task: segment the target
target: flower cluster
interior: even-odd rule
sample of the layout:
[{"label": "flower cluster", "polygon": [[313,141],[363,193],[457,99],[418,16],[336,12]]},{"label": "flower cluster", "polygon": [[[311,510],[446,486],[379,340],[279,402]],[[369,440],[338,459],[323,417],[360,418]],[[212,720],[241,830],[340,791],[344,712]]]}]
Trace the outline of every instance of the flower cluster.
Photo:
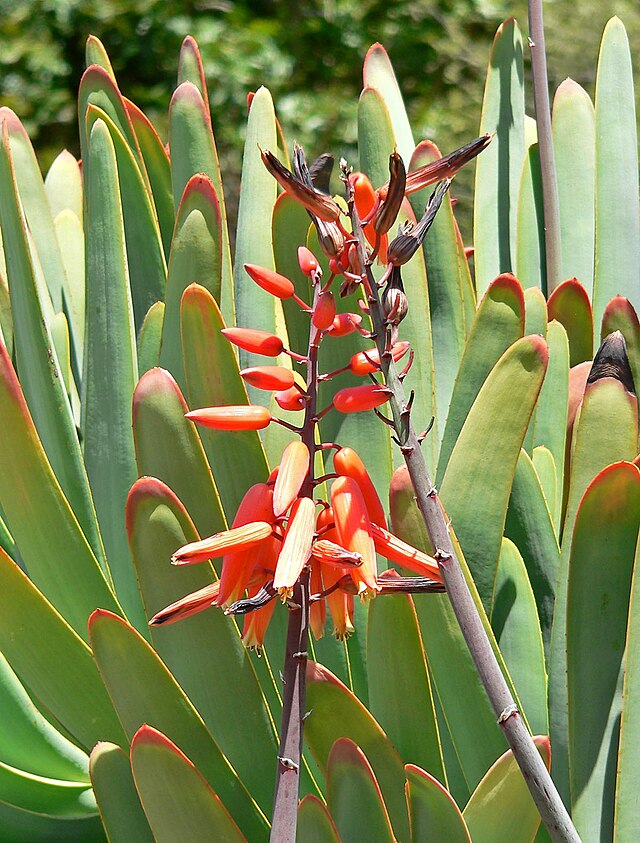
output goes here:
[{"label": "flower cluster", "polygon": [[[327,183],[327,160],[308,168],[301,147],[295,147],[293,174],[269,152],[262,152],[263,161],[280,185],[305,207],[318,233],[319,243],[329,262],[330,277],[323,283],[321,264],[307,247],[298,248],[299,269],[309,278],[314,294],[311,307],[297,297],[292,281],[275,271],[250,264],[244,265],[249,278],[276,298],[294,300],[310,317],[309,345],[306,357],[287,350],[278,336],[249,328],[229,328],[222,331],[228,341],[248,352],[274,359],[285,353],[307,366],[306,386],[300,386],[290,368],[280,365],[262,365],[244,369],[240,375],[251,387],[273,392],[277,405],[285,410],[304,410],[304,420],[299,429],[273,415],[266,407],[256,404],[202,408],[187,413],[187,418],[200,425],[220,430],[260,430],[275,422],[286,425],[300,437],[286,446],[279,464],[267,480],[247,490],[229,530],[177,549],[171,561],[180,566],[222,557],[220,581],[185,597],[159,612],[150,622],[155,625],[170,623],[215,605],[229,614],[244,615],[243,640],[248,647],[260,648],[278,597],[289,603],[302,573],[309,584],[310,626],[317,639],[324,634],[328,606],[336,636],[345,637],[353,631],[354,597],[365,599],[395,591],[443,591],[442,580],[437,561],[391,534],[382,504],[362,459],[351,448],[318,441],[317,424],[327,412],[354,413],[378,408],[388,400],[389,390],[375,378],[382,365],[377,347],[353,355],[343,368],[323,374],[318,371],[318,351],[321,341],[355,332],[371,337],[364,324],[368,306],[361,300],[361,313],[338,313],[332,288],[335,278],[341,277],[340,294],[347,294],[360,285],[369,293],[357,243],[344,223],[341,208],[319,185]],[[376,191],[364,174],[343,170],[343,177],[372,248],[369,260],[376,256],[388,267],[381,283],[387,285],[389,338],[384,353],[397,362],[406,357],[405,373],[413,362],[409,343],[397,340],[397,327],[407,310],[399,269],[419,247],[449,186],[449,177],[487,145],[486,136],[408,176],[397,152],[390,157],[390,181]],[[428,203],[423,219],[414,226],[405,224],[391,244],[387,237],[407,193],[442,180]],[[370,382],[337,390],[329,407],[317,409],[318,384],[345,371]],[[377,554],[419,576],[403,579],[393,569],[378,576]],[[333,473],[315,478],[316,452],[333,453]],[[317,497],[318,488],[327,481],[332,481],[328,501]]]}]

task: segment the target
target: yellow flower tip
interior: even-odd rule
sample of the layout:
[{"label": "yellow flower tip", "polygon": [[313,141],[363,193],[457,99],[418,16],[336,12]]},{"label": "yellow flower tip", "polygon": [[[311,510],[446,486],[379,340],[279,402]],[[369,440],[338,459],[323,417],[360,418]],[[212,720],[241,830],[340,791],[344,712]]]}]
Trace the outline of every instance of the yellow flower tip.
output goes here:
[{"label": "yellow flower tip", "polygon": [[309,451],[306,445],[299,441],[292,441],[284,450],[274,486],[273,503],[274,514],[278,518],[285,514],[296,498],[309,472],[310,458]]},{"label": "yellow flower tip", "polygon": [[292,598],[293,594],[293,587],[282,587],[278,589],[278,594],[280,598],[282,603],[285,603]]}]

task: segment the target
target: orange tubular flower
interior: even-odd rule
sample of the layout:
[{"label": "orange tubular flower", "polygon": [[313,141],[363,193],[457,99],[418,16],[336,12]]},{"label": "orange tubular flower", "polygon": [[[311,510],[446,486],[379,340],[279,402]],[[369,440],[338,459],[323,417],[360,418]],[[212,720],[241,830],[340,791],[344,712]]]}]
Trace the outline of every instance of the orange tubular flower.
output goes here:
[{"label": "orange tubular flower", "polygon": [[283,410],[296,411],[304,409],[305,405],[304,396],[296,386],[291,387],[291,388],[275,393],[274,397],[276,402]]},{"label": "orange tubular flower", "polygon": [[329,329],[333,324],[336,314],[336,306],[334,297],[332,292],[328,291],[320,293],[312,315],[312,322],[315,327],[323,331]]},{"label": "orange tubular flower", "polygon": [[392,393],[389,389],[383,386],[371,384],[362,386],[345,388],[337,392],[333,400],[333,405],[335,409],[342,413],[349,413],[365,411],[373,409],[387,402],[388,396]]},{"label": "orange tubular flower", "polygon": [[295,290],[293,283],[286,277],[272,270],[252,264],[244,264],[245,270],[255,283],[267,292],[276,297],[282,299],[290,298],[294,294]]},{"label": "orange tubular flower", "polygon": [[386,528],[387,523],[383,507],[372,480],[360,457],[353,449],[347,447],[339,449],[334,455],[333,460],[334,468],[339,475],[352,478],[358,485],[362,493],[369,516],[372,522]]},{"label": "orange tubular flower", "polygon": [[304,566],[310,558],[315,526],[315,502],[310,498],[304,497],[298,499],[293,507],[276,567],[274,579],[274,586],[284,598],[289,597],[296,582]]},{"label": "orange tubular flower", "polygon": [[[352,356],[349,366],[352,373],[356,375],[367,375],[378,370],[380,366],[380,357],[377,348],[373,348],[356,354]],[[395,343],[391,349],[391,354],[394,362],[398,362],[406,354],[410,347],[410,343],[406,341]]]},{"label": "orange tubular flower", "polygon": [[356,481],[348,477],[339,477],[333,483],[331,489],[331,501],[339,543],[344,547],[359,554],[363,561],[362,565],[349,571],[360,593],[365,592],[371,597],[378,591],[376,557],[371,524],[363,495]]},{"label": "orange tubular flower", "polygon": [[301,441],[293,441],[284,449],[277,477],[275,481],[273,497],[273,505],[274,513],[277,518],[284,515],[296,498],[309,471],[310,457],[308,448]]},{"label": "orange tubular flower", "polygon": [[224,328],[221,332],[228,341],[244,350],[265,356],[272,357],[276,357],[284,351],[284,345],[281,339],[277,336],[261,330],[242,328]]},{"label": "orange tubular flower", "polygon": [[238,552],[255,546],[272,535],[272,524],[264,521],[258,521],[218,533],[203,540],[190,543],[178,549],[171,558],[172,563],[176,565],[184,565],[196,563],[221,556],[225,553],[232,550]]},{"label": "orange tubular flower", "polygon": [[[333,632],[338,639],[343,640],[351,635],[354,631],[353,620],[353,596],[338,588],[326,595],[326,601],[334,626]],[[323,582],[325,590],[329,590],[343,578],[348,569],[342,569],[335,567],[323,567]]]},{"label": "orange tubular flower", "polygon": [[[264,644],[264,640],[267,629],[275,608],[277,601],[272,600],[257,610],[244,615],[242,640],[245,646],[249,649],[260,651]],[[249,597],[253,597],[259,590],[263,583],[257,583],[249,586],[248,591]]]},{"label": "orange tubular flower", "polygon": [[277,391],[286,390],[292,387],[294,383],[294,376],[292,371],[284,367],[278,366],[262,366],[244,369],[240,373],[242,378],[251,385],[259,389],[270,391]]},{"label": "orange tubular flower", "polygon": [[437,561],[433,558],[403,541],[376,524],[371,524],[373,539],[377,551],[390,561],[405,567],[421,576],[430,578],[439,582],[443,582]]},{"label": "orange tubular flower", "polygon": [[213,605],[217,602],[220,585],[219,581],[210,584],[174,602],[154,615],[149,622],[149,625],[155,626],[168,625],[177,621],[185,619]]},{"label": "orange tubular flower", "polygon": [[271,416],[267,408],[257,405],[232,405],[198,409],[185,414],[188,419],[209,428],[220,430],[258,430],[267,427],[271,421]]}]

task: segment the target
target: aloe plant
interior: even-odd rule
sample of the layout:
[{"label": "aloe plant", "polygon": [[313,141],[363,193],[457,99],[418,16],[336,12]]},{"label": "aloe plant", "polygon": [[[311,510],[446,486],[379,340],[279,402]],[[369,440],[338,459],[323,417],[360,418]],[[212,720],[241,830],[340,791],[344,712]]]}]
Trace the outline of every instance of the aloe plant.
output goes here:
[{"label": "aloe plant", "polygon": [[[169,114],[169,152],[142,111],[121,94],[103,45],[91,37],[78,99],[82,164],[62,152],[43,181],[19,118],[3,108],[0,147],[0,427],[5,435],[0,453],[0,837],[13,840],[267,840],[271,830],[274,777],[298,765],[297,840],[423,840],[428,829],[448,840],[534,840],[541,822],[474,665],[447,594],[390,593],[354,606],[338,640],[317,606],[307,668],[299,658],[295,675],[307,685],[302,758],[278,750],[285,693],[278,672],[285,663],[287,609],[271,600],[268,629],[247,619],[247,643],[263,644],[259,655],[245,648],[236,620],[214,606],[226,567],[168,564],[179,549],[230,530],[249,487],[269,488],[269,474],[289,454],[301,422],[299,358],[308,356],[311,254],[328,280],[333,266],[306,211],[265,169],[260,150],[271,150],[288,166],[287,147],[265,87],[251,98],[235,248],[232,254],[207,92],[196,43],[185,40]],[[388,244],[400,272],[386,288],[391,326],[408,356],[398,361],[424,457],[451,525],[453,544],[489,647],[583,840],[635,840],[640,820],[635,799],[638,611],[634,568],[640,513],[637,403],[632,385],[640,375],[638,178],[629,51],[622,23],[614,19],[604,32],[594,99],[569,80],[555,95],[552,129],[558,175],[563,284],[547,285],[540,174],[533,122],[525,115],[521,35],[513,20],[499,29],[491,55],[479,135],[496,133],[477,163],[472,267],[447,192],[422,244]],[[330,411],[307,429],[319,497],[331,500],[331,450],[314,451],[318,441],[359,455],[377,491],[394,535],[405,541],[394,560],[399,567],[438,553],[425,531],[401,452],[376,414]],[[384,186],[394,149],[410,173],[442,157],[428,140],[415,145],[389,58],[378,44],[367,53],[358,111],[359,169],[376,189]],[[337,374],[318,383],[318,408],[363,405],[356,375],[389,368],[384,346],[375,359],[360,290],[345,289],[333,333],[319,348],[318,371]],[[195,426],[184,414],[228,405],[259,408],[255,417],[286,422],[242,431]],[[266,331],[279,372],[266,371],[250,347],[235,353],[229,339]],[[289,280],[295,295],[281,299],[256,286],[244,266]],[[431,188],[424,187],[399,204],[399,220],[422,218]],[[268,376],[294,393],[277,401],[258,389]],[[168,606],[181,623],[148,626]],[[360,198],[368,189],[364,175],[351,182]],[[379,251],[385,224],[369,232]],[[360,467],[356,487],[370,488]]]}]

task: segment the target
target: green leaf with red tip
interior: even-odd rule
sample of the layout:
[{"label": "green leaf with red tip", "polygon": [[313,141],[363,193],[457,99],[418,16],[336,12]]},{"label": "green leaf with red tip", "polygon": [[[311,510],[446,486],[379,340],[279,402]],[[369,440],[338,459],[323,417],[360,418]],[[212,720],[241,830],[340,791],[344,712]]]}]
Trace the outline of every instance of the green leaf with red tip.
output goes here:
[{"label": "green leaf with red tip", "polygon": [[638,190],[638,163],[636,113],[630,49],[625,28],[619,18],[613,17],[606,25],[601,42],[596,79],[595,104],[596,170],[596,217],[595,274],[593,292],[594,325],[598,328],[607,302],[615,295],[620,294],[629,298],[636,308],[640,305],[638,283],[640,268],[640,208]]},{"label": "green leaf with red tip", "polygon": [[432,771],[442,782],[446,780],[427,664],[415,608],[410,595],[397,594],[375,600],[370,604],[367,628],[367,661],[369,692],[369,709],[385,731],[405,763],[412,762]]},{"label": "green leaf with red tip", "polygon": [[493,42],[483,100],[479,134],[496,134],[490,145],[478,159],[476,166],[473,239],[475,248],[474,263],[478,296],[483,295],[492,279],[502,272],[514,272],[518,198],[522,166],[525,154],[524,119],[524,80],[522,38],[517,24],[512,17],[500,25]]},{"label": "green leaf with red tip", "polygon": [[134,130],[149,179],[150,189],[157,215],[165,256],[168,260],[175,219],[171,179],[171,172],[169,158],[165,147],[152,124],[145,114],[130,100],[124,98],[125,107]]},{"label": "green leaf with red tip", "polygon": [[[83,189],[81,169],[78,160],[67,150],[62,150],[53,161],[48,170],[44,182],[44,188],[51,215],[55,219],[63,210],[69,210],[81,221],[83,216]],[[61,255],[64,261],[64,249]]]},{"label": "green leaf with red tip", "polygon": [[116,126],[104,111],[90,104],[86,113],[87,131],[90,135],[96,120],[102,120],[108,129],[115,151],[125,236],[127,263],[136,328],[139,329],[148,310],[155,302],[164,298],[167,272],[156,214],[148,189],[131,149]]},{"label": "green leaf with red tip", "polygon": [[358,104],[358,156],[360,168],[369,178],[375,190],[389,180],[389,157],[396,147],[397,141],[389,108],[381,92],[373,87],[365,86],[360,96]]},{"label": "green leaf with red tip", "polygon": [[307,795],[299,803],[296,833],[296,843],[340,843],[340,839],[332,818],[324,804],[316,797],[312,795]]},{"label": "green leaf with red tip", "polygon": [[[280,193],[273,208],[272,231],[275,269],[293,282],[296,295],[309,305],[312,300],[312,284],[310,279],[302,273],[298,265],[297,254],[297,246],[306,244],[310,223],[310,219],[306,211],[299,203],[286,193]],[[306,355],[308,350],[310,322],[309,314],[305,313],[293,299],[282,300],[282,305],[290,348],[297,353]]]},{"label": "green leaf with red tip", "polygon": [[131,766],[137,789],[154,839],[159,843],[173,843],[178,839],[187,843],[199,843],[206,839],[214,839],[222,843],[246,843],[247,839],[242,833],[217,793],[212,788],[194,765],[181,750],[160,732],[145,724],[134,736],[131,747]]},{"label": "green leaf with red tip", "polygon": [[[240,326],[275,332],[279,314],[282,319],[281,304],[272,295],[261,289],[250,279],[244,268],[245,262],[271,269],[275,268],[271,223],[277,192],[277,183],[262,163],[260,150],[274,150],[277,144],[275,114],[272,98],[267,88],[261,87],[253,98],[249,114],[242,166],[242,184],[251,184],[251,189],[241,192],[238,214],[234,268],[234,285],[237,321]],[[241,349],[238,354],[242,367],[257,365],[260,358]],[[265,403],[265,394],[249,390],[253,402],[259,398],[259,403]]]},{"label": "green leaf with red tip", "polygon": [[21,555],[32,579],[81,636],[86,637],[86,619],[96,605],[103,605],[118,611],[117,602],[93,553],[53,473],[36,432],[17,379],[5,349],[0,344],[0,427],[4,432],[6,444],[0,451],[0,499],[13,537],[20,548]]},{"label": "green leaf with red tip", "polygon": [[400,839],[408,839],[408,825],[403,790],[404,780],[402,760],[383,731],[366,708],[337,678],[321,665],[310,662],[307,671],[307,707],[313,711],[305,723],[305,740],[322,772],[327,772],[331,749],[338,737],[347,737],[359,746],[365,754],[379,783],[396,835]]},{"label": "green leaf with red tip", "polygon": [[160,729],[193,760],[202,775],[216,790],[226,807],[250,840],[263,840],[266,836],[266,820],[207,729],[200,716],[172,675],[149,644],[126,622],[107,612],[98,609],[89,620],[90,636],[96,662],[129,740],[133,739],[136,732],[145,723]]},{"label": "green leaf with red tip", "polygon": [[138,373],[140,377],[153,368],[158,366],[160,353],[163,321],[164,320],[165,306],[164,302],[158,301],[149,308],[139,332],[137,342]]},{"label": "green leaf with red tip", "polygon": [[632,464],[621,462],[609,466],[599,473],[586,490],[579,507],[574,527],[569,564],[567,605],[567,662],[569,749],[569,762],[573,817],[577,829],[587,840],[596,828],[601,838],[612,838],[614,821],[616,778],[614,759],[619,742],[627,623],[631,585],[640,519],[640,471]]},{"label": "green leaf with red tip", "polygon": [[[238,364],[231,345],[220,332],[224,325],[218,306],[209,292],[199,285],[190,285],[183,295],[181,309],[181,328],[184,366],[190,408],[194,409],[209,406],[244,404],[248,402],[245,386],[239,374]],[[227,432],[201,428],[200,435],[228,521],[232,521],[243,495],[252,484],[266,480],[268,472],[265,454],[258,434],[254,431]],[[237,453],[242,453],[242,460],[237,459]]]},{"label": "green leaf with red tip", "polygon": [[[510,749],[488,771],[472,795],[463,812],[463,817],[466,823],[472,840],[476,843],[511,843],[515,840],[533,843],[540,824],[540,816],[520,770]],[[550,750],[549,739],[545,736],[535,736],[533,739],[548,768],[550,760]]]},{"label": "green leaf with red tip", "polygon": [[89,35],[85,47],[85,60],[87,66],[93,65],[97,65],[104,69],[115,82],[115,76],[112,65],[107,53],[106,49],[100,39],[93,35]]},{"label": "green leaf with red tip", "polygon": [[[64,291],[67,287],[66,273],[59,246],[54,231],[53,218],[46,194],[42,177],[35,153],[28,136],[21,122],[9,108],[3,107],[0,111],[0,124],[6,121],[10,141],[12,161],[23,213],[33,241],[55,311],[62,311]],[[11,241],[6,238],[5,248],[10,247]]]},{"label": "green leaf with red tip", "polygon": [[397,838],[394,833],[383,797],[374,772],[362,750],[351,740],[343,737],[336,741],[330,751],[327,764],[327,796],[328,806],[334,819],[342,843],[358,843],[364,839],[379,841],[379,843],[393,843]]},{"label": "green leaf with red tip", "polygon": [[546,666],[544,649],[535,597],[524,562],[516,545],[506,537],[502,542],[499,564],[496,571],[491,611],[491,623],[510,675],[517,689],[528,722],[532,732],[548,733]]},{"label": "green leaf with red tip", "polygon": [[538,143],[533,143],[525,153],[519,188],[516,236],[516,274],[524,288],[535,287],[543,290],[547,288],[545,253],[544,216],[542,202],[542,183]]},{"label": "green leaf with red tip", "polygon": [[569,560],[573,531],[579,504],[585,491],[595,476],[605,467],[620,460],[633,460],[637,451],[638,421],[637,400],[616,379],[605,378],[587,386],[578,419],[574,428],[569,486],[558,573],[549,672],[549,694],[551,738],[554,750],[554,778],[564,799],[568,801],[569,791],[567,744],[566,628],[566,609]]},{"label": "green leaf with red tip", "polygon": [[118,742],[124,741],[124,736],[97,670],[89,648],[38,590],[13,560],[0,550],[0,648],[12,667],[33,694],[79,745],[88,750],[101,738]]},{"label": "green leaf with red tip", "polygon": [[90,764],[91,780],[102,822],[108,834],[110,843],[129,843],[132,839],[138,843],[154,843],[155,839],[152,833],[145,815],[134,782],[129,757],[119,746],[106,742],[99,742],[92,751]]},{"label": "green leaf with red tip", "polygon": [[193,37],[189,35],[183,39],[179,57],[177,81],[179,86],[184,82],[190,82],[197,87],[202,97],[204,103],[207,110],[209,109],[209,101],[206,82],[203,65],[200,52],[197,43]]},{"label": "green leaf with red tip", "polygon": [[492,282],[480,303],[468,335],[463,355],[457,375],[441,446],[436,482],[441,482],[450,456],[463,425],[483,383],[503,353],[515,342],[523,336],[524,320],[524,299],[520,283],[512,275],[500,275]]},{"label": "green leaf with red tip", "polygon": [[520,453],[513,480],[505,526],[505,535],[515,543],[524,561],[535,600],[545,648],[547,652],[550,645],[556,583],[560,552],[550,512],[534,463],[523,448]]},{"label": "green leaf with red tip", "polygon": [[[46,312],[43,308],[47,295],[39,286],[32,261],[11,158],[9,137],[6,133],[0,141],[0,221],[2,226],[13,319],[15,352],[24,398],[8,360],[2,362],[4,386],[16,397],[9,403],[19,402],[14,408],[7,407],[7,413],[17,412],[13,422],[6,421],[0,426],[6,435],[25,437],[30,440],[30,450],[38,462],[50,462],[45,471],[54,473],[69,503],[63,505],[72,510],[101,564],[105,563],[95,512],[69,401],[58,371],[58,366],[50,335],[45,324],[53,315],[50,304]],[[11,522],[12,503],[6,501],[0,490],[0,502],[5,510],[12,533],[22,533],[21,525]],[[16,453],[21,446],[16,443],[12,448],[3,448],[2,460],[20,460],[28,456]],[[24,558],[28,565],[32,556],[28,539],[24,549]],[[14,427],[21,416],[30,429],[24,430]],[[1,473],[7,477],[13,470],[5,463]],[[16,509],[17,518],[24,518],[26,510]],[[31,412],[36,429],[26,417]],[[32,519],[25,529],[33,531]],[[51,548],[47,538],[45,556]],[[30,482],[28,476],[22,475],[25,481]]]},{"label": "green leaf with red tip", "polygon": [[571,367],[593,358],[594,325],[590,301],[586,289],[574,278],[559,285],[548,300],[548,318],[550,323],[554,319],[561,323],[566,330],[569,342],[570,362]]},{"label": "green leaf with red tip", "polygon": [[[476,397],[454,447],[442,481],[440,494],[443,505],[451,519],[485,607],[489,607],[511,485],[520,450],[545,374],[548,358],[547,346],[541,337],[535,335],[521,338],[507,350],[493,368]],[[500,452],[500,461],[489,457]]]},{"label": "green leaf with red tip", "polygon": [[185,416],[188,408],[176,382],[166,370],[155,368],[147,372],[138,382],[133,399],[133,431],[139,477],[150,476],[165,482],[184,504],[200,535],[205,536],[226,529],[226,523],[212,475],[196,427]]},{"label": "green leaf with red tip", "polygon": [[620,330],[625,338],[627,353],[637,393],[640,389],[640,326],[637,313],[629,301],[621,296],[615,296],[607,305],[603,317],[601,335],[601,340],[616,330]]},{"label": "green leaf with red tip", "polygon": [[107,126],[100,118],[93,124],[89,144],[86,188],[87,224],[86,240],[87,278],[85,368],[82,428],[85,462],[116,593],[127,615],[139,629],[146,632],[144,615],[126,537],[124,509],[128,491],[137,476],[131,426],[131,402],[138,375],[135,336],[115,148]]},{"label": "green leaf with red tip", "polygon": [[0,761],[0,801],[33,813],[63,818],[77,818],[97,815],[95,799],[90,785],[85,782],[59,780],[49,777],[42,777],[12,767]]},{"label": "green leaf with red tip", "polygon": [[[450,197],[447,193],[422,246],[425,261],[428,283],[438,416],[442,420],[447,418],[456,376],[464,349],[467,330],[465,300],[471,300],[474,312],[474,294],[469,269],[462,244],[458,238]],[[430,141],[422,141],[412,155],[409,170],[414,170],[442,156],[439,149]],[[429,197],[434,188],[430,187],[410,195],[410,201],[418,221],[422,216]]]},{"label": "green leaf with red tip", "polygon": [[[273,725],[248,654],[243,645],[235,622],[214,606],[197,615],[174,624],[151,628],[152,641],[155,649],[198,710],[219,746],[265,811],[271,806],[273,765],[276,749]],[[214,578],[209,564],[177,568],[170,564],[170,557],[178,548],[199,538],[183,505],[167,486],[154,478],[147,477],[139,479],[131,490],[127,505],[127,521],[131,547],[147,613],[149,617],[180,598],[211,583]]]},{"label": "green leaf with red tip", "polygon": [[183,389],[185,384],[182,356],[180,316],[181,297],[189,284],[196,283],[207,289],[220,305],[222,274],[222,221],[219,200],[213,185],[207,176],[199,174],[189,180],[179,205],[169,261],[160,357],[160,364],[171,372]]},{"label": "green leaf with red tip", "polygon": [[385,49],[380,43],[376,43],[368,50],[364,60],[363,73],[364,86],[377,90],[387,107],[398,146],[398,150],[407,167],[415,146],[411,129],[398,83],[388,55]]},{"label": "green leaf with red tip", "polygon": [[407,778],[406,791],[412,843],[419,843],[424,840],[445,841],[449,843],[472,843],[461,812],[452,796],[437,779],[417,766],[410,764],[405,766],[406,780]]},{"label": "green leaf with red tip", "polygon": [[577,277],[591,296],[593,290],[595,229],[595,124],[594,107],[588,94],[581,86],[568,77],[557,88],[553,102],[552,125],[558,187],[563,278]]}]

